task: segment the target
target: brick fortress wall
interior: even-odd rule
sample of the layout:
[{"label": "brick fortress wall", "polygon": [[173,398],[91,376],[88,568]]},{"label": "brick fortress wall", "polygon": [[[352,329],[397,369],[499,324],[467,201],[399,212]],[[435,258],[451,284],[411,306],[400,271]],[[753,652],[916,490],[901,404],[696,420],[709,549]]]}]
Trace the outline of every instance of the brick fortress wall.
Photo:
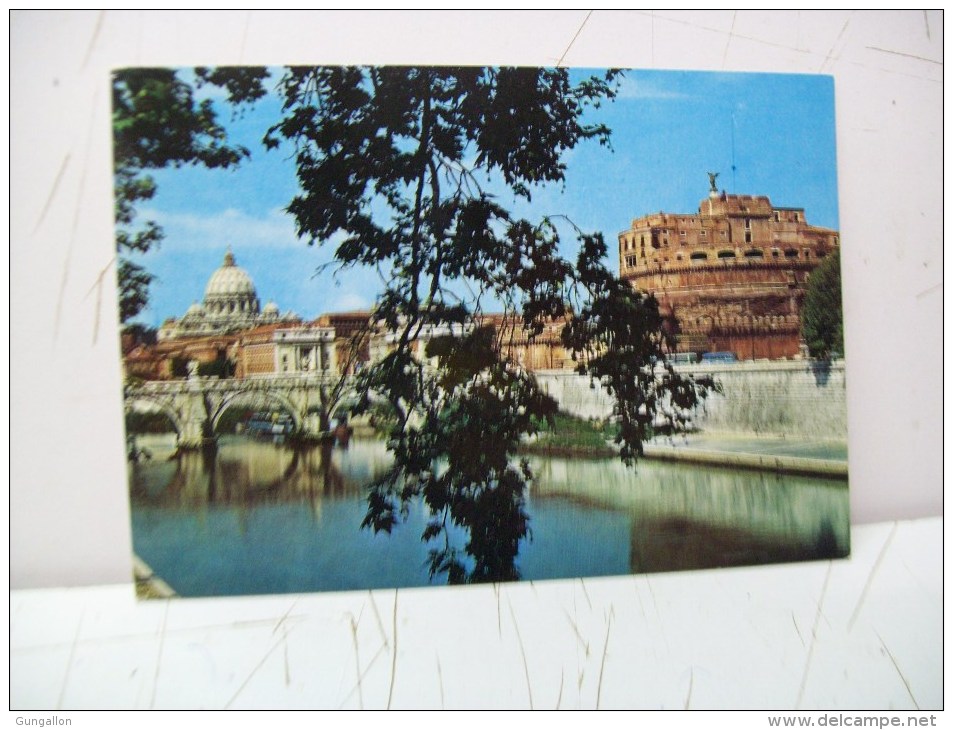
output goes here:
[{"label": "brick fortress wall", "polygon": [[655,294],[678,334],[679,352],[733,352],[740,359],[774,359],[795,357],[800,354],[800,310],[810,272],[840,244],[837,231],[807,224],[804,209],[774,207],[767,196],[732,195],[714,192],[699,204],[698,214],[655,213],[634,220],[630,228],[619,235],[620,274],[639,290]]}]

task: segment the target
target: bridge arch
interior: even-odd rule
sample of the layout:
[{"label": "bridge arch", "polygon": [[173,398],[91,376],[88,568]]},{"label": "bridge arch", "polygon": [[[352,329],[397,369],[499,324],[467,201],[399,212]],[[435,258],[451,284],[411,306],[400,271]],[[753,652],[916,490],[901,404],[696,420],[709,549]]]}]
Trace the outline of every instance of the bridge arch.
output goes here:
[{"label": "bridge arch", "polygon": [[341,417],[350,418],[351,413],[359,402],[359,398],[355,395],[349,395],[338,399],[328,413],[329,420],[332,421]]},{"label": "bridge arch", "polygon": [[298,407],[289,399],[283,395],[274,391],[262,389],[258,390],[239,391],[225,395],[210,420],[212,433],[216,433],[220,422],[226,411],[234,407],[246,407],[258,410],[263,410],[276,404],[290,415],[294,423],[295,433],[301,433],[304,427],[303,416]]},{"label": "bridge arch", "polygon": [[170,405],[162,400],[143,394],[139,394],[125,399],[125,413],[135,412],[146,413],[159,412],[166,416],[172,424],[174,430],[178,438],[184,433],[184,426],[183,421],[179,413]]}]

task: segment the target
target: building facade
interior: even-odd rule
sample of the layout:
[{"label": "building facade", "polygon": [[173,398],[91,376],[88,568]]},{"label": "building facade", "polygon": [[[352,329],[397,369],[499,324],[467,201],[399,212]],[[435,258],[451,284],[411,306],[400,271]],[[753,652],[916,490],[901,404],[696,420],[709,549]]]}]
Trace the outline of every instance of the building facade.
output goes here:
[{"label": "building facade", "polygon": [[735,195],[715,190],[712,175],[712,190],[695,214],[656,213],[633,220],[631,227],[619,234],[619,274],[638,290],[654,294],[676,330],[679,353],[731,352],[739,359],[776,359],[800,356],[800,312],[808,276],[821,260],[840,245],[837,231],[808,224],[803,208],[775,207],[767,196]]},{"label": "building facade", "polygon": [[338,370],[343,374],[351,375],[363,368],[370,361],[370,330],[371,312],[364,310],[359,311],[339,312],[322,314],[316,321],[315,325],[331,328],[335,333],[335,357]]},{"label": "building facade", "polygon": [[286,329],[279,329],[274,332],[275,354],[275,370],[279,373],[301,373],[331,375],[337,374],[335,339],[335,329],[328,327],[309,326]]},{"label": "building facade", "polygon": [[499,344],[501,356],[529,371],[573,369],[576,364],[571,352],[566,349],[562,341],[562,332],[567,319],[559,318],[545,322],[542,331],[538,334],[532,334],[519,315],[487,314],[482,317],[481,323],[494,329],[496,339]]}]

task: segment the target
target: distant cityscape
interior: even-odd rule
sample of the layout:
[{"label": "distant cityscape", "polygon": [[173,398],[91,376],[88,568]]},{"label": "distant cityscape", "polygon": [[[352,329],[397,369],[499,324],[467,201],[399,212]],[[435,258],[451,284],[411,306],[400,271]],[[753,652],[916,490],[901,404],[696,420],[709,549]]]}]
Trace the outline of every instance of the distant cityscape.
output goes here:
[{"label": "distant cityscape", "polygon": [[[809,225],[803,208],[774,206],[767,196],[735,195],[716,190],[714,173],[709,175],[712,188],[695,213],[653,213],[636,219],[618,238],[619,274],[637,289],[655,295],[675,337],[681,360],[691,360],[713,353],[728,359],[788,359],[801,357],[800,313],[810,272],[839,246],[838,231]],[[222,265],[210,275],[202,302],[195,302],[181,317],[166,319],[153,339],[132,331],[123,335],[122,350],[126,375],[148,380],[181,378],[193,373],[244,378],[258,375],[299,373],[350,374],[387,351],[386,334],[368,331],[371,311],[332,312],[307,322],[293,312],[282,313],[274,301],[262,306],[251,276],[238,263],[230,249],[225,252]],[[562,322],[552,322],[539,336],[531,337],[518,320],[499,314],[483,315],[482,324],[495,328],[505,348],[505,356],[531,371],[573,368],[574,362],[559,339]]]}]

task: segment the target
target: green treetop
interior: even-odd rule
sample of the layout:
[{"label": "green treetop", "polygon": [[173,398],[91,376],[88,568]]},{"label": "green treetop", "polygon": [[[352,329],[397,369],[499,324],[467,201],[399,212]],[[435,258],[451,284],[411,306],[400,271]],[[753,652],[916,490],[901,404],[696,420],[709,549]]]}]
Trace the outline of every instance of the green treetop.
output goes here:
[{"label": "green treetop", "polygon": [[843,355],[844,349],[842,295],[839,250],[835,249],[810,274],[801,315],[802,323],[802,335],[811,357],[824,360]]}]

